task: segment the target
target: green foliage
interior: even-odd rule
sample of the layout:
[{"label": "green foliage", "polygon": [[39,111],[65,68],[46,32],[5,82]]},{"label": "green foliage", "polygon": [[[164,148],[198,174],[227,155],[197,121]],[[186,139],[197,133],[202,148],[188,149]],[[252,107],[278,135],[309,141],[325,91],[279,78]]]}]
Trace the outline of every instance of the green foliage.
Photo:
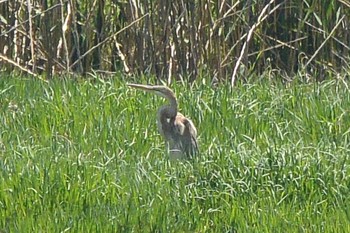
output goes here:
[{"label": "green foliage", "polygon": [[243,232],[350,232],[350,209],[349,124],[350,94],[347,83],[335,81],[318,84],[305,84],[293,83],[289,85],[260,83],[252,84],[239,84],[233,89],[223,86],[213,89],[204,81],[191,88],[180,85],[172,86],[177,94],[182,112],[191,117],[198,127],[201,155],[193,161],[170,162],[167,158],[162,140],[157,132],[154,119],[157,106],[162,105],[162,100],[149,94],[128,89],[123,81],[113,80],[53,80],[48,83],[30,79],[15,79],[11,77],[0,79],[0,231],[6,232]]}]

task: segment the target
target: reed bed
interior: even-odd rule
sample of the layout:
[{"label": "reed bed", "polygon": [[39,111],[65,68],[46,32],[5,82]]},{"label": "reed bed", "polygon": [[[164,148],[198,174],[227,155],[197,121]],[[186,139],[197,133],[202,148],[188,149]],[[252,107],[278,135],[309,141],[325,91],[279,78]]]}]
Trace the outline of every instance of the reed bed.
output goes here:
[{"label": "reed bed", "polygon": [[229,80],[232,87],[237,80],[250,79],[252,75],[264,73],[268,69],[276,69],[290,77],[294,77],[298,71],[306,71],[312,80],[324,80],[336,73],[349,69],[349,26],[350,6],[347,1],[333,0],[299,0],[285,1],[279,0],[251,1],[223,0],[219,1],[185,0],[178,1],[146,0],[113,1],[109,0],[79,1],[65,0],[55,1],[41,0],[6,0],[0,2],[0,70],[10,73],[13,69],[36,76],[41,75],[50,78],[58,74],[72,74],[84,75],[97,72],[107,74],[118,72],[131,75],[144,74],[152,75],[171,83],[173,79],[183,79],[192,81],[197,78],[204,72],[210,75],[214,81]]}]

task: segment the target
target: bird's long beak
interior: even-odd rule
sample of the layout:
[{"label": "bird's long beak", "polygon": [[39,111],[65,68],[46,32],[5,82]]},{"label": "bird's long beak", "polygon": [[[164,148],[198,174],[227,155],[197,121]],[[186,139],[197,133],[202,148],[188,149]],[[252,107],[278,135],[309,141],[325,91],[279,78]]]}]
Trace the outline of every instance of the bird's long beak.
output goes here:
[{"label": "bird's long beak", "polygon": [[156,86],[137,84],[127,84],[127,86],[142,90],[148,92],[150,92],[156,94],[173,102],[176,103],[176,98],[174,93],[168,88],[164,86]]},{"label": "bird's long beak", "polygon": [[154,92],[155,90],[154,86],[145,85],[139,84],[133,84],[129,83],[128,85],[127,83],[127,86],[132,87],[138,89],[144,90],[145,91]]}]

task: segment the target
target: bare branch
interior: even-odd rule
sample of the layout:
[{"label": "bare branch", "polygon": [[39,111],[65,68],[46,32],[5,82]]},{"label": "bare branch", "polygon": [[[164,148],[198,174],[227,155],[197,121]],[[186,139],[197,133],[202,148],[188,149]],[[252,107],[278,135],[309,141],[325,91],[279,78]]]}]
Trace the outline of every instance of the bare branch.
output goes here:
[{"label": "bare branch", "polygon": [[6,62],[13,65],[18,68],[33,76],[38,78],[42,81],[47,82],[47,81],[43,79],[36,74],[31,71],[28,69],[22,66],[11,59],[1,54],[0,55],[0,59],[1,59]]},{"label": "bare branch", "polygon": [[316,56],[321,49],[327,42],[332,36],[333,34],[345,17],[345,15],[343,15],[343,16],[337,23],[327,37],[322,43],[320,46],[315,52],[305,65],[304,68],[307,67]]},{"label": "bare branch", "polygon": [[235,82],[236,76],[238,69],[240,66],[241,61],[246,53],[248,43],[249,43],[255,30],[266,18],[276,10],[277,10],[282,3],[279,4],[274,7],[270,12],[266,13],[266,12],[272,3],[274,3],[275,0],[271,0],[263,9],[260,14],[256,22],[249,31],[245,42],[242,47],[240,56],[239,57],[234,68],[234,70],[231,79],[231,86],[233,87]]}]

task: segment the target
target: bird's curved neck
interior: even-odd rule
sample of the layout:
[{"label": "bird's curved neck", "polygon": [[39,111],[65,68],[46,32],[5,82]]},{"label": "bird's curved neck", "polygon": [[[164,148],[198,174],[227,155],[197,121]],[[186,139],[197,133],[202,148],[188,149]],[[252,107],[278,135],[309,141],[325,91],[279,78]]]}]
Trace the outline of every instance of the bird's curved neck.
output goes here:
[{"label": "bird's curved neck", "polygon": [[177,115],[178,107],[177,100],[175,98],[171,97],[172,98],[167,98],[168,102],[169,100],[169,104],[161,107],[159,110],[162,116],[166,116],[166,118],[171,118],[176,116]]},{"label": "bird's curved neck", "polygon": [[170,104],[169,106],[175,110],[175,112],[177,112],[178,106],[177,100],[174,98],[168,98],[168,100]]}]

